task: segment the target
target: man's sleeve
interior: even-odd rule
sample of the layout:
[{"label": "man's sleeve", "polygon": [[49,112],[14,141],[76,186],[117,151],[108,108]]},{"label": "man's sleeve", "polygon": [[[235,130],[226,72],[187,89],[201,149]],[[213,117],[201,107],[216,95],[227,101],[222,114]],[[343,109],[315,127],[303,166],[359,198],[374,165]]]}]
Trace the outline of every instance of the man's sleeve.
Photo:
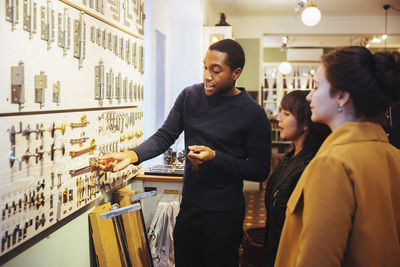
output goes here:
[{"label": "man's sleeve", "polygon": [[161,127],[158,131],[140,145],[133,149],[137,153],[139,160],[136,164],[140,164],[142,162],[146,160],[157,156],[165,152],[175,141],[179,136],[183,130],[183,110],[184,102],[186,94],[186,90],[183,90],[178,97],[175,102],[169,114]]}]

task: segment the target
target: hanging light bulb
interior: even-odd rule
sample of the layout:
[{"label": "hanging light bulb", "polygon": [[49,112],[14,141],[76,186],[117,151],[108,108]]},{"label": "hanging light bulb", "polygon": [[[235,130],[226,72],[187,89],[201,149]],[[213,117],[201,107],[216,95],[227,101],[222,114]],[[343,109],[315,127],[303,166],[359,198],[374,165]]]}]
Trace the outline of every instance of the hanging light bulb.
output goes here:
[{"label": "hanging light bulb", "polygon": [[308,4],[304,10],[302,11],[301,18],[303,23],[307,26],[314,26],[319,23],[319,22],[321,18],[321,13],[319,9],[313,4]]},{"label": "hanging light bulb", "polygon": [[284,61],[280,63],[278,68],[281,73],[285,75],[289,74],[292,70],[292,68],[291,64],[287,61]]}]

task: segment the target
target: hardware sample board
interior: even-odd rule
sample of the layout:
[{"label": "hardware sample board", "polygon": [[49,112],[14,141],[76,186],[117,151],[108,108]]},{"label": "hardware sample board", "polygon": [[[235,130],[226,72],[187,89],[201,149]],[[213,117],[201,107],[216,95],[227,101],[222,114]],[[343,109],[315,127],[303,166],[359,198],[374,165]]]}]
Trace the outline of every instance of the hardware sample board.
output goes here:
[{"label": "hardware sample board", "polygon": [[0,208],[1,212],[0,229],[0,256],[4,255],[49,227],[90,203],[108,191],[117,188],[142,171],[140,166],[131,166],[119,172],[111,173],[96,172],[89,167],[90,161],[101,155],[133,148],[142,142],[143,129],[144,73],[144,0],[5,0],[0,7],[0,136]]}]

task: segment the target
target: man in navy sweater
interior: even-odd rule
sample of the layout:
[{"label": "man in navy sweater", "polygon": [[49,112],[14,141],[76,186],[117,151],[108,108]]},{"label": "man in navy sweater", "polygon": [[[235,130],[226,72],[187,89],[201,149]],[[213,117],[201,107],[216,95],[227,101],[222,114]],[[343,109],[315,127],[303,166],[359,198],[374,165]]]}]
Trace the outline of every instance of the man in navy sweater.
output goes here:
[{"label": "man in navy sweater", "polygon": [[245,208],[243,192],[243,180],[264,181],[268,176],[270,169],[271,143],[270,136],[270,124],[263,108],[247,94],[244,88],[237,88],[235,84],[243,69],[245,57],[242,47],[236,42],[230,39],[224,39],[210,46],[204,60],[204,83],[189,86],[181,92],[163,125],[156,133],[132,151],[108,154],[100,158],[100,168],[104,170],[118,171],[133,163],[137,164],[161,154],[167,150],[184,130],[186,162],[184,172],[181,209],[176,219],[174,234],[175,263],[177,267],[206,266],[239,266],[238,250],[242,239]]}]

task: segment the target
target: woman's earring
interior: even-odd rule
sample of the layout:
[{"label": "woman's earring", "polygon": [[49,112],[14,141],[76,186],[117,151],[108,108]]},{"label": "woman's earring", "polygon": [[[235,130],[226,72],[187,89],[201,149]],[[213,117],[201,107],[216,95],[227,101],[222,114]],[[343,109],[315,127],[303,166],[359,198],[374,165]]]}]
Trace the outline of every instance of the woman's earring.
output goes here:
[{"label": "woman's earring", "polygon": [[341,107],[339,107],[338,110],[339,113],[343,111],[343,108]]}]

